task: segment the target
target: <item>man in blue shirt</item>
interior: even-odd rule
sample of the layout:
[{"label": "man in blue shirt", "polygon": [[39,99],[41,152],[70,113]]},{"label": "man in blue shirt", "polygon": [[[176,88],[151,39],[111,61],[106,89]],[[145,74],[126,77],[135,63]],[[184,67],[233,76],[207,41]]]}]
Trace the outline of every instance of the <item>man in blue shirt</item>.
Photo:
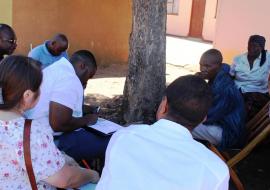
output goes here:
[{"label": "man in blue shirt", "polygon": [[201,124],[194,129],[192,133],[194,138],[205,140],[207,140],[211,143],[217,145],[221,148],[226,148],[231,147],[237,145],[244,135],[245,113],[243,98],[242,97],[232,78],[230,76],[228,72],[222,63],[223,59],[221,52],[215,49],[210,49],[203,54],[200,60],[200,72],[196,73],[196,75],[208,80],[208,83],[211,87],[214,100],[210,109],[207,115],[206,121]]},{"label": "man in blue shirt", "polygon": [[40,61],[42,64],[42,69],[43,69],[48,66],[57,61],[61,58],[64,57],[68,59],[68,56],[66,51],[68,47],[68,41],[67,37],[63,34],[57,34],[50,40],[45,42],[45,43],[38,46],[33,49],[29,52],[28,56],[31,57],[36,60]]}]

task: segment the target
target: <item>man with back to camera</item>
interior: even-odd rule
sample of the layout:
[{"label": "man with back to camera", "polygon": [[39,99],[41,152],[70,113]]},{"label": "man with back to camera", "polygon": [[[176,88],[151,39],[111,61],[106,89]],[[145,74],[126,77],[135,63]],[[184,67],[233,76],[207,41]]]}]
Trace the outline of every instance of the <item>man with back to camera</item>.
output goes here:
[{"label": "man with back to camera", "polygon": [[6,55],[11,55],[15,50],[17,46],[17,40],[16,35],[14,31],[10,26],[6,24],[0,23],[0,62],[4,57]]},{"label": "man with back to camera", "polygon": [[177,79],[168,86],[164,96],[160,104],[156,115],[158,121],[151,125],[132,125],[126,128],[120,130],[113,135],[106,151],[106,155],[105,166],[103,170],[101,178],[95,190],[166,190],[228,190],[229,172],[225,163],[211,151],[203,145],[192,138],[191,131],[200,123],[204,120],[211,105],[212,99],[211,90],[205,81],[197,76],[187,75]]},{"label": "man with back to camera", "polygon": [[63,57],[64,57],[67,59],[68,59],[68,55],[66,51],[68,47],[68,41],[67,37],[63,34],[56,34],[52,39],[44,42],[44,44],[42,44],[34,48],[29,52],[28,56],[33,58],[36,60],[40,61],[42,64],[42,69],[43,69],[57,61]]}]

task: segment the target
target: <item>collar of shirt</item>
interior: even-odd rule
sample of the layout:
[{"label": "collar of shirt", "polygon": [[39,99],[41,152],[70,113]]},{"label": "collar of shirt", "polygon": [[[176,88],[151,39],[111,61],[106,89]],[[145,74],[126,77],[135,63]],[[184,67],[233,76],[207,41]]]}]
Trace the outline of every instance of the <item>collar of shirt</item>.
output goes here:
[{"label": "collar of shirt", "polygon": [[48,50],[46,44],[48,44],[49,41],[48,40],[44,42],[43,46],[43,50],[45,54],[52,56],[52,55]]},{"label": "collar of shirt", "polygon": [[[253,63],[253,68],[255,66],[256,67],[260,67],[261,56],[262,56],[260,52],[260,55],[255,59]],[[249,53],[245,53],[242,57],[242,59],[245,65],[246,63],[249,67],[248,54]]]},{"label": "collar of shirt", "polygon": [[[59,69],[64,70],[64,69],[71,73],[76,75],[77,76],[74,68],[72,64],[64,57],[62,57],[62,58],[54,63],[53,66],[54,67],[59,67]],[[47,69],[46,67],[44,70]],[[53,69],[57,70],[55,68]]]},{"label": "collar of shirt", "polygon": [[155,129],[159,129],[164,131],[162,132],[170,133],[171,136],[173,134],[177,138],[181,137],[182,138],[189,139],[193,139],[193,138],[189,130],[185,127],[180,124],[177,123],[166,119],[160,119],[151,126],[155,128]]}]

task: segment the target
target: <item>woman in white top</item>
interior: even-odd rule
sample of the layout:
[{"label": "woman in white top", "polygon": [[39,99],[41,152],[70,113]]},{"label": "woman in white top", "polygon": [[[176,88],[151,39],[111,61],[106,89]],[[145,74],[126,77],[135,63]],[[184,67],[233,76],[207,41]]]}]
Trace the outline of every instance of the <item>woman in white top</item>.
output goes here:
[{"label": "woman in white top", "polygon": [[231,64],[230,74],[235,78],[235,82],[237,86],[241,92],[244,98],[246,107],[247,115],[247,120],[251,119],[269,100],[268,89],[268,83],[270,67],[270,55],[265,48],[265,42],[266,42],[264,37],[259,35],[253,35],[249,37],[248,46],[248,52],[235,57],[232,66]]},{"label": "woman in white top", "polygon": [[[23,189],[27,190],[31,189],[27,172],[26,173],[23,145],[23,132],[25,119],[23,117],[24,112],[34,106],[38,100],[39,94],[39,88],[42,81],[42,74],[39,62],[23,56],[10,56],[1,61],[0,66],[0,161],[0,190]],[[33,120],[31,129],[30,142],[31,158],[38,189],[55,189],[55,187],[64,188],[71,188],[80,186],[90,182],[95,183],[100,179],[96,171],[88,169],[84,169],[75,164],[69,164],[65,163],[65,158],[54,144],[52,134],[49,128],[41,123]]]}]

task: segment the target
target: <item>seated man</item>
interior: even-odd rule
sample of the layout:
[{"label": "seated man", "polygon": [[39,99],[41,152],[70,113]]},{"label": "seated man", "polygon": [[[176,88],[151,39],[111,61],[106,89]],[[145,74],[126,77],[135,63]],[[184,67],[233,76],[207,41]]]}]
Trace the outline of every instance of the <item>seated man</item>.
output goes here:
[{"label": "seated man", "polygon": [[107,149],[105,165],[101,178],[95,190],[179,190],[228,190],[229,171],[225,163],[212,152],[203,145],[193,139],[191,133],[194,127],[203,121],[211,104],[211,90],[205,81],[196,76],[189,75],[178,78],[167,87],[165,94],[161,102],[156,116],[158,121],[152,125],[132,125],[126,128],[120,130],[113,135]]},{"label": "seated man", "polygon": [[10,26],[6,24],[1,24],[0,22],[0,62],[4,57],[4,55],[11,55],[15,50],[17,46],[16,42],[17,40],[16,35],[14,31]]},{"label": "seated man", "polygon": [[45,43],[38,46],[33,49],[29,52],[28,56],[34,58],[34,59],[39,61],[42,63],[42,67],[43,69],[48,66],[57,61],[63,57],[64,57],[67,59],[68,59],[68,55],[67,55],[66,51],[68,47],[68,41],[67,37],[63,34],[56,34],[51,40],[47,41],[45,41]]},{"label": "seated man", "polygon": [[200,72],[196,74],[204,79],[208,79],[208,83],[211,87],[214,99],[213,103],[207,115],[207,119],[201,124],[193,130],[192,134],[194,138],[200,139],[207,140],[212,144],[220,146],[220,148],[225,148],[237,145],[244,135],[245,114],[244,103],[242,97],[233,80],[230,76],[228,72],[223,69],[222,64],[223,58],[221,52],[215,49],[210,49],[203,54],[200,60]]},{"label": "seated man", "polygon": [[247,115],[247,122],[251,119],[263,108],[266,103],[270,100],[268,92],[269,75],[270,69],[270,53],[265,49],[265,45],[266,41],[264,37],[259,35],[251,35],[248,41],[248,52],[242,54],[234,58],[230,71],[231,76],[234,77],[234,81],[241,92],[243,96],[245,104],[245,107]]},{"label": "seated man", "polygon": [[58,148],[80,162],[82,158],[90,161],[94,158],[104,156],[109,139],[109,137],[105,137],[97,136],[81,128],[88,124],[94,124],[97,120],[97,114],[87,114],[83,116],[82,110],[83,98],[83,88],[85,88],[88,80],[94,76],[97,68],[94,56],[88,50],[81,50],[74,53],[71,57],[69,62],[66,58],[62,58],[58,61],[43,70],[43,81],[40,89],[41,93],[39,101],[35,107],[27,113],[27,117],[33,119],[38,119],[47,124],[50,125],[54,132],[54,136],[59,140]]}]

